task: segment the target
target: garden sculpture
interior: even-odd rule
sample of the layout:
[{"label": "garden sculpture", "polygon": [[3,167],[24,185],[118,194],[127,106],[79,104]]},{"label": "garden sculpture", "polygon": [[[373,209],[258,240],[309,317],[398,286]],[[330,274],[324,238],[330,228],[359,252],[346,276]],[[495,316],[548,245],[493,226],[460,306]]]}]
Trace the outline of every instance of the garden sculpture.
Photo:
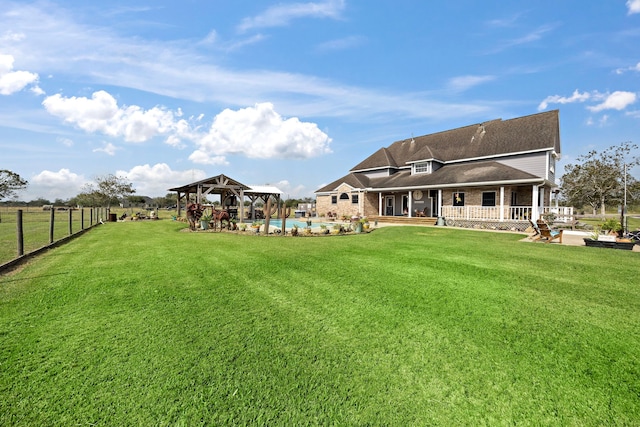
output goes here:
[{"label": "garden sculpture", "polygon": [[204,208],[201,204],[197,203],[194,203],[187,205],[187,210],[186,214],[189,224],[191,231],[195,231],[198,223],[204,212]]}]

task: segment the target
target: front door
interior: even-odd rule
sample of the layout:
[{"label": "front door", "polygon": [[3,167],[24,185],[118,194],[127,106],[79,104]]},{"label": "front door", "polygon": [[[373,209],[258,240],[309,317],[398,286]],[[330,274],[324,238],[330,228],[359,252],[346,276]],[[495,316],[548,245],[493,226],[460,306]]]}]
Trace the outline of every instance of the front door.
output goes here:
[{"label": "front door", "polygon": [[385,196],[385,215],[388,216],[393,216],[394,214],[394,196]]}]

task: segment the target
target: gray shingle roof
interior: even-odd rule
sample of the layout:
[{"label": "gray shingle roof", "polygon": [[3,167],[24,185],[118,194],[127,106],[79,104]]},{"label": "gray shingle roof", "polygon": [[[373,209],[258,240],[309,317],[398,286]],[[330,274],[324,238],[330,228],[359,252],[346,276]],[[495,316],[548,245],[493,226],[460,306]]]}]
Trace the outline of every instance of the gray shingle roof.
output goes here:
[{"label": "gray shingle roof", "polygon": [[355,188],[369,188],[375,190],[394,188],[412,188],[416,187],[426,188],[430,186],[437,188],[460,185],[471,184],[520,181],[525,182],[533,182],[540,181],[540,178],[534,175],[494,161],[475,161],[477,162],[446,165],[432,173],[416,174],[412,175],[408,168],[389,176],[374,178],[368,178],[362,172],[351,173],[317,190],[316,192],[328,192],[335,191],[340,184],[345,183]]},{"label": "gray shingle roof", "polygon": [[507,120],[499,119],[405,140],[396,141],[388,147],[379,150],[351,169],[352,172],[379,168],[403,166],[415,161],[435,159],[445,162],[504,155],[512,153],[552,149],[560,154],[559,125],[559,110],[546,112]]}]

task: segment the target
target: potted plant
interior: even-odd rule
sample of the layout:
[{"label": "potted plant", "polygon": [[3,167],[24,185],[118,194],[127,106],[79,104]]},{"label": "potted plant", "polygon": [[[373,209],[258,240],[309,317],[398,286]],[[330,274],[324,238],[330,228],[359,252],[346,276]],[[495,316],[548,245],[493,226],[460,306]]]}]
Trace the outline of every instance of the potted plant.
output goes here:
[{"label": "potted plant", "polygon": [[292,237],[293,236],[298,236],[298,225],[296,224],[294,224],[291,230]]},{"label": "potted plant", "polygon": [[622,230],[621,224],[615,219],[606,220],[600,227],[595,227],[591,237],[583,239],[586,246],[595,247],[619,249],[628,250],[632,250],[635,243],[630,239],[625,239],[617,238],[615,234],[613,235],[610,233],[616,233]]},{"label": "potted plant", "polygon": [[336,234],[334,235],[340,234],[343,230],[341,225],[337,223],[332,226],[332,234]]},{"label": "potted plant", "polygon": [[600,229],[604,232],[608,234],[614,234],[618,235],[621,230],[622,232],[622,226],[620,222],[616,219],[615,218],[611,218],[607,220],[600,226]]},{"label": "potted plant", "polygon": [[326,224],[322,224],[320,225],[321,231],[321,233],[324,234],[329,234],[330,231],[328,229]]},{"label": "potted plant", "polygon": [[203,215],[200,219],[200,225],[202,230],[207,230],[209,226],[210,221],[212,220],[212,216],[210,215]]},{"label": "potted plant", "polygon": [[361,221],[363,224],[363,228],[364,230],[368,230],[370,227],[370,225],[368,219],[365,217],[364,216],[361,220]]},{"label": "potted plant", "polygon": [[261,226],[262,225],[262,221],[254,221],[251,226],[255,231],[257,235],[258,234]]},{"label": "potted plant", "polygon": [[238,229],[243,232],[246,230],[247,226],[248,225],[244,223],[240,223],[238,226]]}]

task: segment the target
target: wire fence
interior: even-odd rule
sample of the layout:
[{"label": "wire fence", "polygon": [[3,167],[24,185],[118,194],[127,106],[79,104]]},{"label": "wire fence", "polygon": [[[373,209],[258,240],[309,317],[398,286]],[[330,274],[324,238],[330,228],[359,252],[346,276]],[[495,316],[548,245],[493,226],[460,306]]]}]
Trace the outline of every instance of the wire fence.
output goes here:
[{"label": "wire fence", "polygon": [[108,210],[102,207],[73,209],[55,207],[47,209],[31,207],[1,207],[0,212],[0,266],[10,262],[16,259],[53,244],[61,240],[85,230],[108,219]]}]

